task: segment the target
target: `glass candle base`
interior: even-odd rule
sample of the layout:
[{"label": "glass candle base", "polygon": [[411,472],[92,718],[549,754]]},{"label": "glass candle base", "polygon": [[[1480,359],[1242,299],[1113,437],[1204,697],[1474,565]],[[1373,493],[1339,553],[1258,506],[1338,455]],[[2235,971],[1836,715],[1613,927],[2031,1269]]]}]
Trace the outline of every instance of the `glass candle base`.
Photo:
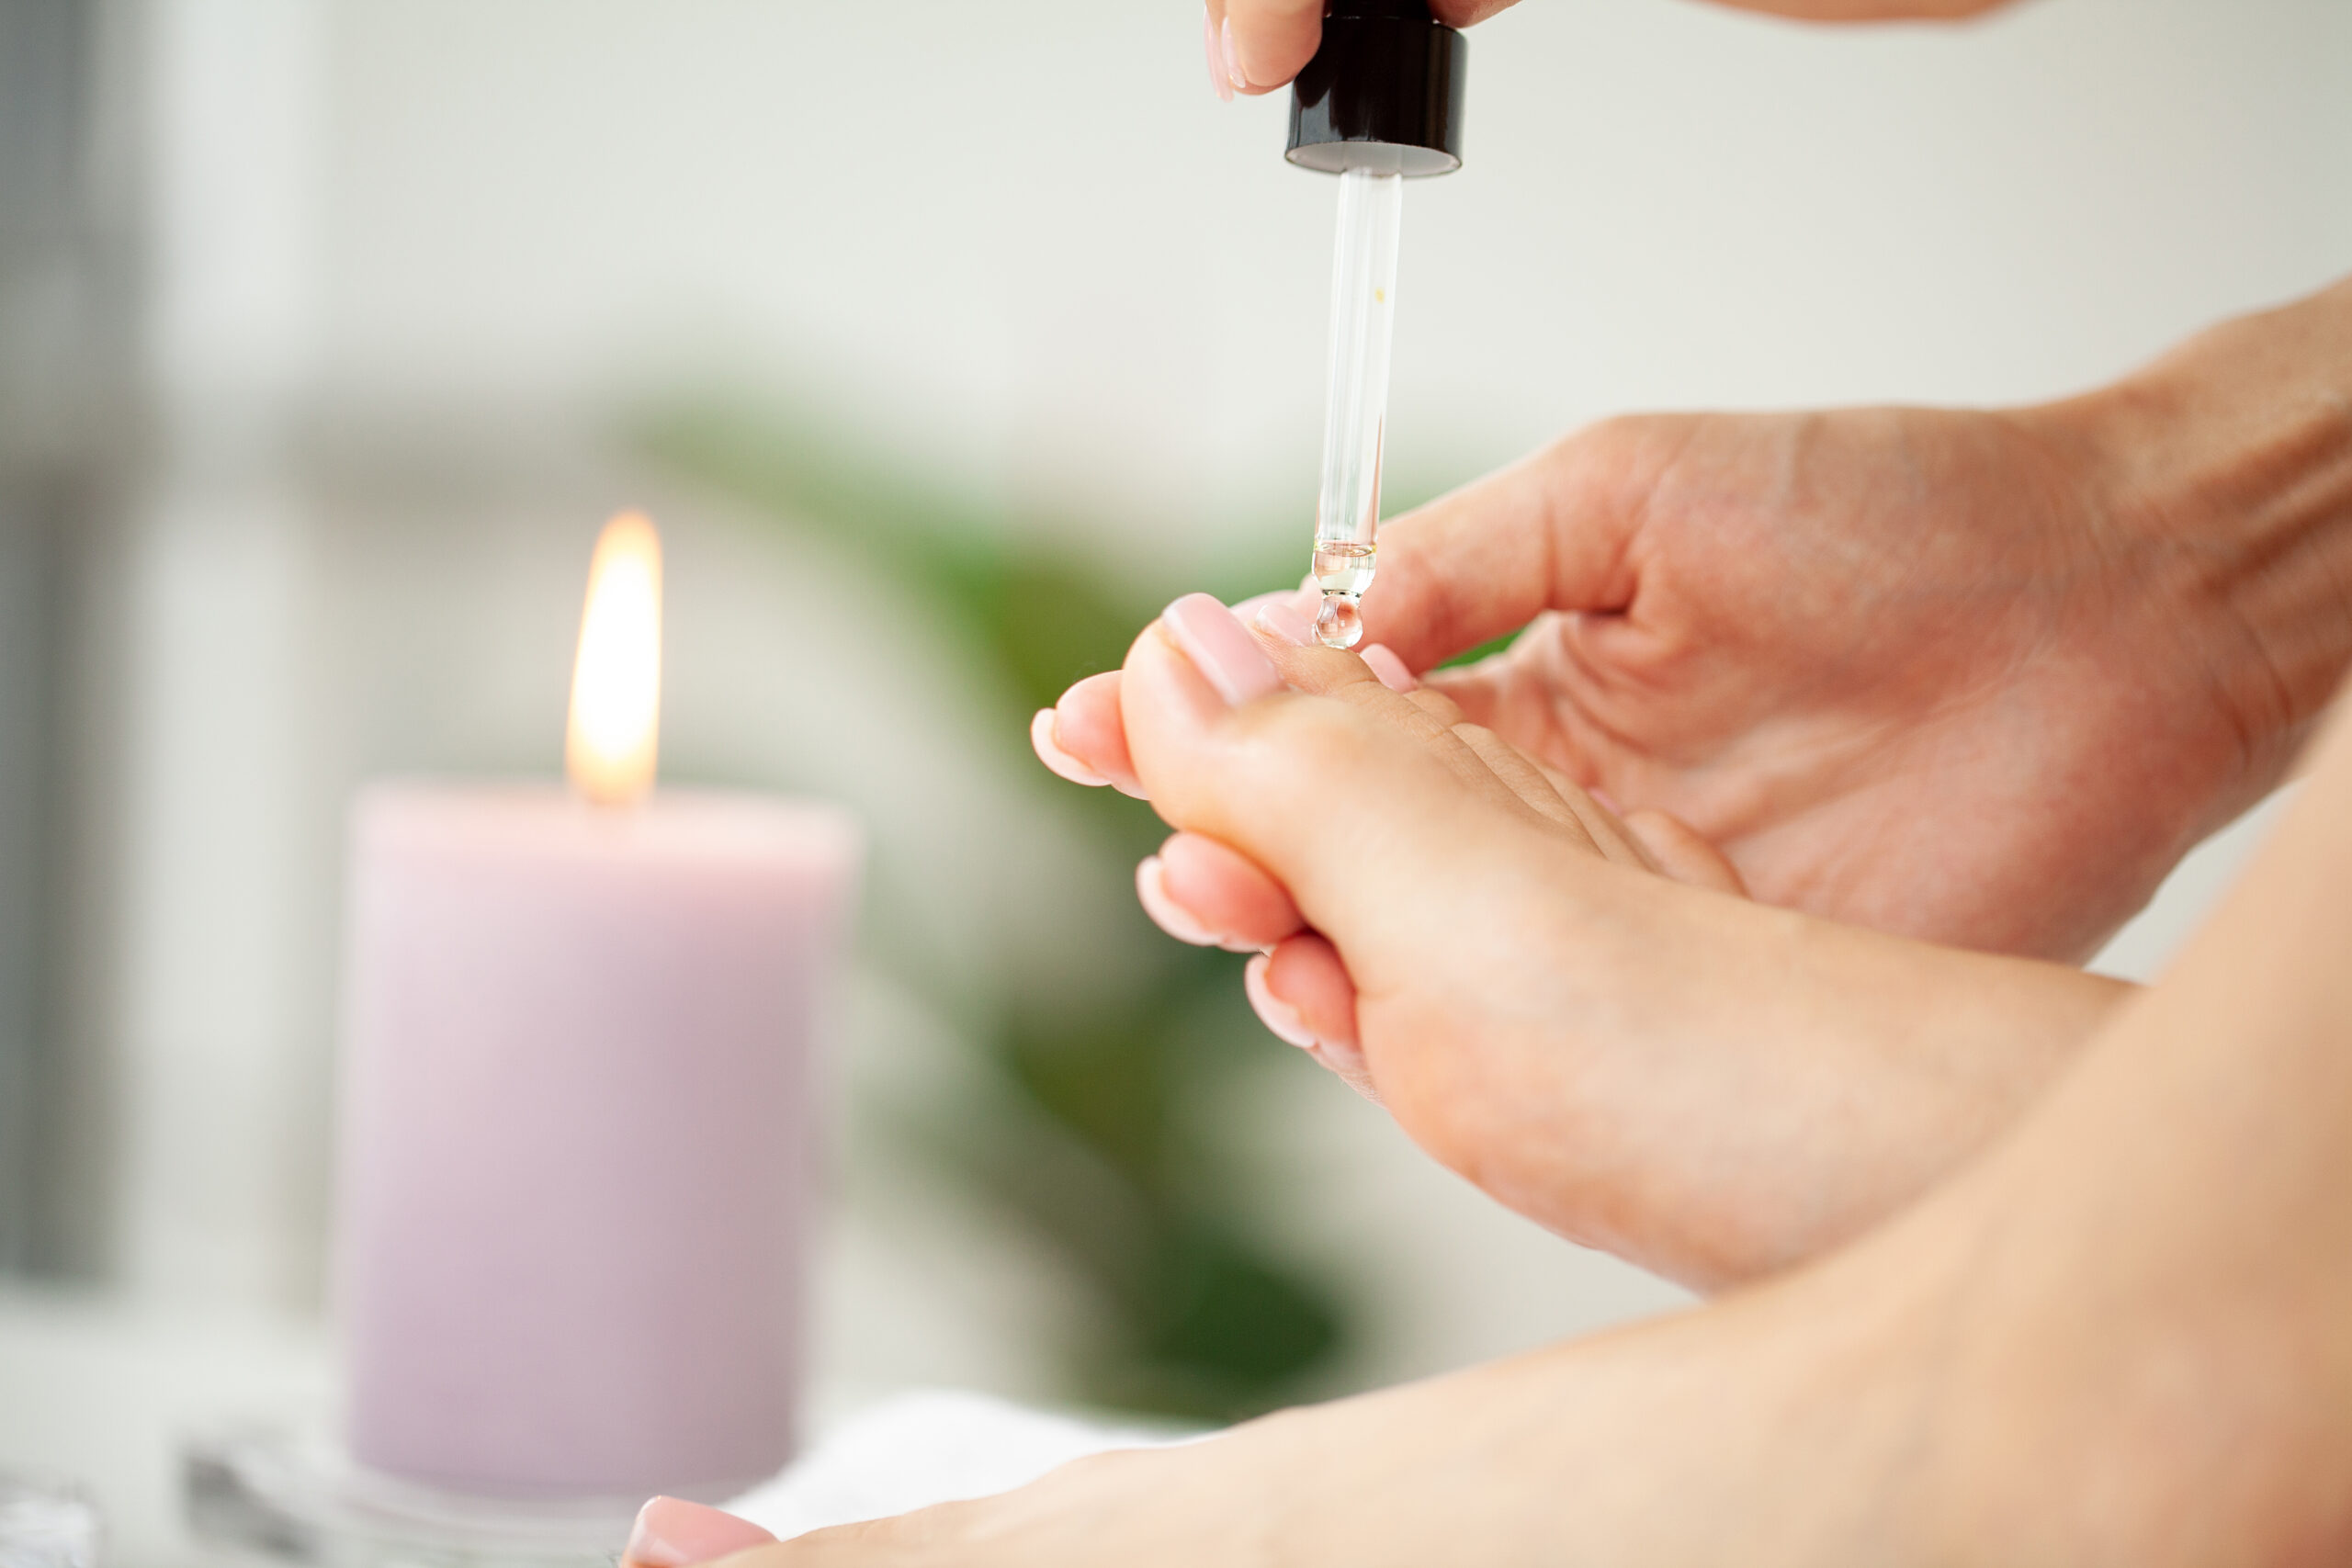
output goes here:
[{"label": "glass candle base", "polygon": [[440,1490],[373,1472],[356,1463],[324,1426],[289,1423],[227,1427],[189,1439],[182,1449],[184,1497],[192,1531],[202,1542],[232,1551],[335,1568],[612,1568],[644,1497],[545,1498],[468,1495]]}]

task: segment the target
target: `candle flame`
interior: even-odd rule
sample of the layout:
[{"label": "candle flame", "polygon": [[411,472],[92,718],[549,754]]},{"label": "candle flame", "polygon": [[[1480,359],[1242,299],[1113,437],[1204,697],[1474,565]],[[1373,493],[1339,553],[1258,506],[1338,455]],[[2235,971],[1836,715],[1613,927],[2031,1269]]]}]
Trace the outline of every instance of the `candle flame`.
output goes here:
[{"label": "candle flame", "polygon": [[566,747],[567,769],[571,784],[592,802],[611,807],[633,802],[650,789],[656,771],[661,686],[662,558],[659,535],[646,516],[630,511],[615,516],[600,535],[592,560],[572,687]]}]

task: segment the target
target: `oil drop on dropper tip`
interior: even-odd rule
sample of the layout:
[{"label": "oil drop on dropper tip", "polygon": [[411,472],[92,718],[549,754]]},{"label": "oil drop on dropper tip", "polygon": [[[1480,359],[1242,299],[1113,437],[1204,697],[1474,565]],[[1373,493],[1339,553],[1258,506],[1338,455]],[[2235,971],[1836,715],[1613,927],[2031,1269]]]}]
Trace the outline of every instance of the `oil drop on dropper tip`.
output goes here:
[{"label": "oil drop on dropper tip", "polygon": [[1323,594],[1316,636],[1329,648],[1352,649],[1363,637],[1360,601],[1374,577],[1404,179],[1449,173],[1459,167],[1467,52],[1462,35],[1435,22],[1426,0],[1330,0],[1318,51],[1293,85],[1288,160],[1297,165],[1341,176],[1330,323],[1327,414],[1311,573]]}]

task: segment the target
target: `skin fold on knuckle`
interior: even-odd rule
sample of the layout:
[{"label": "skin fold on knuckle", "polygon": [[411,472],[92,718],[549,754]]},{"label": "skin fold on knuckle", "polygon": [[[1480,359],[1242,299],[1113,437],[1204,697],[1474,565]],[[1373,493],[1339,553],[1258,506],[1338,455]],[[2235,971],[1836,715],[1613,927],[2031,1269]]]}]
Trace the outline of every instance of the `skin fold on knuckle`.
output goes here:
[{"label": "skin fold on knuckle", "polygon": [[1537,767],[1491,731],[1476,725],[1458,724],[1446,730],[1451,747],[1439,749],[1439,754],[1459,781],[1475,794],[1521,817],[1568,835],[1581,850],[1599,852],[1590,830]]},{"label": "skin fold on knuckle", "polygon": [[1449,727],[1464,721],[1465,715],[1460,705],[1443,693],[1425,685],[1405,695],[1407,700],[1442,724]]},{"label": "skin fold on knuckle", "polygon": [[1287,682],[1302,692],[1320,695],[1343,696],[1366,685],[1386,690],[1361,660],[1352,654],[1319,646],[1294,647],[1283,645],[1268,649]]},{"label": "skin fold on knuckle", "polygon": [[1443,713],[1416,700],[1418,694],[1396,694],[1374,678],[1337,689],[1331,695],[1359,711],[1402,729],[1406,734],[1426,744],[1442,744],[1447,737],[1453,721]]},{"label": "skin fold on knuckle", "polygon": [[1465,721],[1450,727],[1452,732],[1512,795],[1548,817],[1565,820],[1575,820],[1565,800],[1541,768],[1488,728]]},{"label": "skin fold on knuckle", "polygon": [[[1374,682],[1369,689],[1351,688],[1351,705],[1399,731],[1420,753],[1440,762],[1458,784],[1476,795],[1544,818],[1552,815],[1544,805],[1529,801],[1521,784],[1548,793],[1549,785],[1531,772],[1513,750],[1494,734],[1453,721]],[[1555,798],[1551,802],[1569,827],[1582,832],[1566,806]]]}]

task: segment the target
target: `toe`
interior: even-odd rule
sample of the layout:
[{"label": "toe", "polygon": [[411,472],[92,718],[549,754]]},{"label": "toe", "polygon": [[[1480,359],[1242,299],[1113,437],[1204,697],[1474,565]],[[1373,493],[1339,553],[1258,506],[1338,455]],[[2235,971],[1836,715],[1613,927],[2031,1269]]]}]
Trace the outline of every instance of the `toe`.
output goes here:
[{"label": "toe", "polygon": [[1056,706],[1050,738],[1059,751],[1098,779],[1136,798],[1146,797],[1130,756],[1121,709],[1121,671],[1112,671],[1088,677],[1069,689]]}]

